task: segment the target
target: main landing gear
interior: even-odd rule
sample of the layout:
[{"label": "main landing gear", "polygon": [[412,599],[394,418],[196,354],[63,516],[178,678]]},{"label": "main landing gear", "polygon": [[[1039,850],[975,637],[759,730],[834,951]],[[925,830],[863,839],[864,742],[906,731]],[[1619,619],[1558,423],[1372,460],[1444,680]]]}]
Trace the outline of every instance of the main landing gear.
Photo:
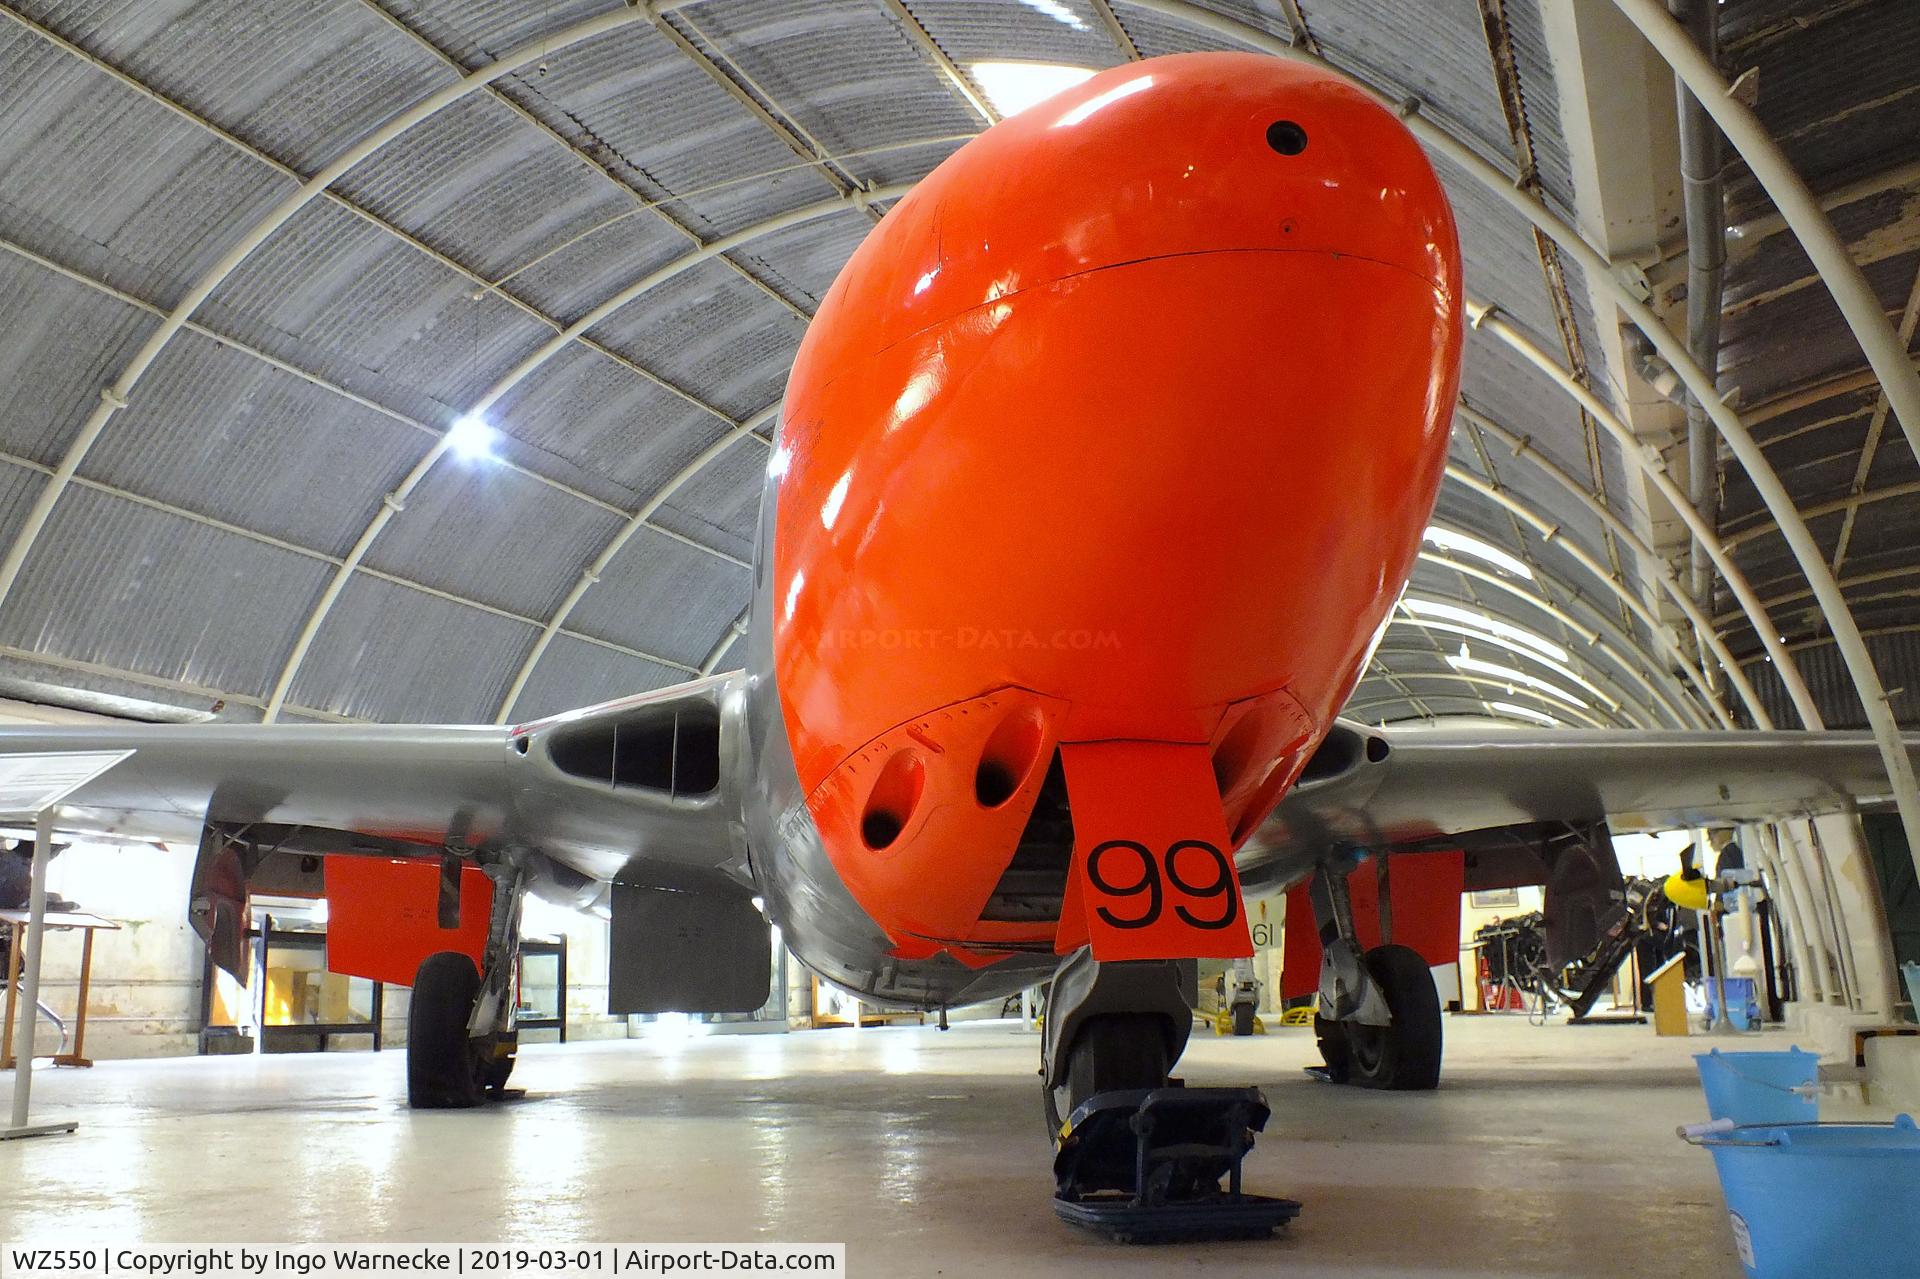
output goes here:
[{"label": "main landing gear", "polygon": [[1191,961],[1146,961],[1100,964],[1083,948],[1061,964],[1051,986],[1043,1044],[1042,1078],[1044,1110],[1056,1153],[1056,1215],[1126,1243],[1265,1237],[1298,1214],[1298,1203],[1243,1193],[1240,1166],[1269,1113],[1258,1089],[1187,1089],[1169,1075],[1190,1037],[1195,969]]},{"label": "main landing gear", "polygon": [[1441,1012],[1437,990],[1425,959],[1408,947],[1388,944],[1363,951],[1356,938],[1344,867],[1324,865],[1314,875],[1309,892],[1322,944],[1323,956],[1315,1031],[1325,1065],[1315,1072],[1331,1082],[1385,1090],[1431,1090],[1438,1086],[1442,1053]]},{"label": "main landing gear", "polygon": [[416,1109],[466,1108],[480,1104],[487,1096],[501,1097],[513,1067],[517,1040],[512,1025],[512,983],[517,960],[523,883],[513,867],[488,867],[494,890],[483,972],[464,951],[441,951],[428,956],[418,967],[408,1012],[407,1068],[409,1105]]}]

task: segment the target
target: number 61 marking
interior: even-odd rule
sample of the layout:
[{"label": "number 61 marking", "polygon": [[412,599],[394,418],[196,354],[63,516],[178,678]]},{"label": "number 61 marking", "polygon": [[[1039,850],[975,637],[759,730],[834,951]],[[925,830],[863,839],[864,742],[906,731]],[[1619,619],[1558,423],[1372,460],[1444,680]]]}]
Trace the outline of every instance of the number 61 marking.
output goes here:
[{"label": "number 61 marking", "polygon": [[[1137,916],[1120,916],[1103,906],[1096,908],[1096,914],[1111,927],[1136,930],[1154,925],[1164,913],[1166,883],[1185,896],[1198,899],[1223,898],[1225,910],[1218,918],[1201,918],[1176,901],[1173,912],[1188,925],[1207,931],[1229,928],[1240,916],[1230,859],[1219,848],[1202,840],[1175,841],[1159,858],[1143,844],[1129,840],[1109,840],[1098,845],[1088,854],[1087,875],[1094,887],[1107,897],[1124,898],[1147,895],[1146,910]],[[1107,878],[1102,866],[1118,852],[1138,861],[1138,878],[1116,884]],[[1210,860],[1215,873],[1209,882],[1190,882],[1179,871],[1183,853],[1190,869],[1196,856]]]}]

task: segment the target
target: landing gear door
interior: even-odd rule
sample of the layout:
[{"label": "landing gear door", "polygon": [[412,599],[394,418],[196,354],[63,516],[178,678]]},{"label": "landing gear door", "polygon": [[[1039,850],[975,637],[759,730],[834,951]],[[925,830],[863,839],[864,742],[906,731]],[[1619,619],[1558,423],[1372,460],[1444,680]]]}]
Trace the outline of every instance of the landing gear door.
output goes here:
[{"label": "landing gear door", "polygon": [[1097,961],[1248,957],[1254,952],[1217,782],[1206,746],[1143,741],[1062,744],[1061,751],[1074,827],[1074,852],[1055,948],[1059,954],[1089,943]]},{"label": "landing gear door", "polygon": [[204,826],[192,877],[188,915],[191,926],[205,944],[215,965],[246,986],[250,969],[247,953],[246,934],[249,925],[247,901],[248,869],[243,845],[229,838],[220,828],[210,824]]},{"label": "landing gear door", "polygon": [[608,996],[610,1013],[748,1013],[763,1007],[770,995],[771,949],[770,926],[744,889],[717,882],[689,890],[630,884],[613,885]]}]

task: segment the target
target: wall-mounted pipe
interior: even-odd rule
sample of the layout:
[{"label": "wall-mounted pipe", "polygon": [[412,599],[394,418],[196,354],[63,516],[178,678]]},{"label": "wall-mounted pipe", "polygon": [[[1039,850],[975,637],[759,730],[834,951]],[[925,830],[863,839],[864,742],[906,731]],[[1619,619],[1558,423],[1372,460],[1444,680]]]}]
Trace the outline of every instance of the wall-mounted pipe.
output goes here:
[{"label": "wall-mounted pipe", "polygon": [[[1687,247],[1687,340],[1692,357],[1710,375],[1717,375],[1726,249],[1722,150],[1719,129],[1682,77],[1674,76],[1679,122],[1679,150]],[[1718,523],[1717,437],[1698,398],[1689,396],[1686,413],[1690,500],[1709,528]],[[1718,29],[1716,0],[1668,0],[1669,8],[1707,58],[1717,60]],[[1710,606],[1711,562],[1698,541],[1689,544],[1689,590],[1696,601]]]}]

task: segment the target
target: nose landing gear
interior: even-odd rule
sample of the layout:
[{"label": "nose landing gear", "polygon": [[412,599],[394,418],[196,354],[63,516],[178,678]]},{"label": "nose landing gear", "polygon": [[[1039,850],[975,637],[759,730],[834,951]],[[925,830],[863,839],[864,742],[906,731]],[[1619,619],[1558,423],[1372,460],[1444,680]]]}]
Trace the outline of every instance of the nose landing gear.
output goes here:
[{"label": "nose landing gear", "polygon": [[1129,1243],[1265,1237],[1299,1213],[1298,1203],[1248,1194],[1241,1190],[1241,1163],[1269,1114],[1266,1102],[1257,1089],[1187,1089],[1169,1075],[1192,1030],[1193,962],[1151,961],[1099,964],[1084,948],[1065,960],[1054,977],[1043,1041],[1043,1095],[1050,1136],[1056,1148],[1054,1209],[1062,1219]]}]

